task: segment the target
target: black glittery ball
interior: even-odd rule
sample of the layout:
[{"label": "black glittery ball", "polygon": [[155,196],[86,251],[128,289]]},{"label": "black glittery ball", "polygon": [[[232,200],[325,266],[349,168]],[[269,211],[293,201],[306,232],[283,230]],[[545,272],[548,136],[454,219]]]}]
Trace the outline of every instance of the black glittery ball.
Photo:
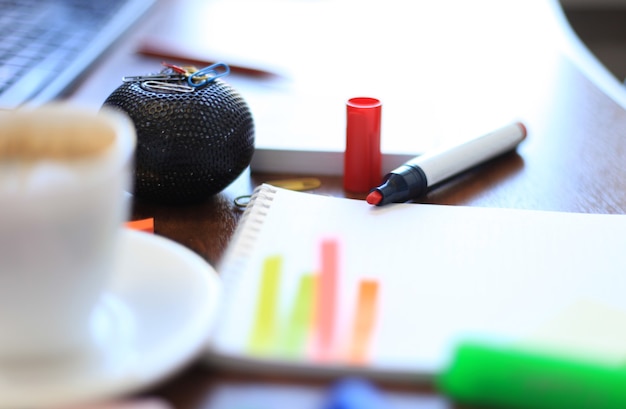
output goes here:
[{"label": "black glittery ball", "polygon": [[232,87],[219,78],[204,86],[188,93],[172,91],[159,91],[145,87],[139,82],[125,82],[107,98],[103,105],[124,111],[134,122],[137,135],[137,144],[135,162],[135,182],[134,193],[136,197],[163,203],[188,203],[201,201],[221,191],[239,176],[250,163],[254,150],[254,125],[252,115],[246,102]]}]

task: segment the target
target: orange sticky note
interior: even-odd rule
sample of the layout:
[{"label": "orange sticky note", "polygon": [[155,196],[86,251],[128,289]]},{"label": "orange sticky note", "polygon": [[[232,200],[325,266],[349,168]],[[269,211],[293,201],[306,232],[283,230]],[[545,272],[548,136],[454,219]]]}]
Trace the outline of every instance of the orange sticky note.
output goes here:
[{"label": "orange sticky note", "polygon": [[379,287],[378,281],[374,280],[362,280],[359,285],[354,323],[353,327],[351,347],[349,353],[349,359],[352,363],[362,365],[366,363],[371,337],[375,326]]},{"label": "orange sticky note", "polygon": [[154,218],[148,218],[144,219],[137,220],[131,221],[126,222],[126,227],[133,229],[150,233],[154,233]]}]

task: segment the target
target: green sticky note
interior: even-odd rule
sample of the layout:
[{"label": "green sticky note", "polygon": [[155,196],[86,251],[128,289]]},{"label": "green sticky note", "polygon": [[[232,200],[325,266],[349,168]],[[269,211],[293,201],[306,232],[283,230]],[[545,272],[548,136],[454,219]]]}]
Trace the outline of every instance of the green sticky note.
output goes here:
[{"label": "green sticky note", "polygon": [[279,255],[266,258],[263,265],[262,277],[257,300],[256,314],[249,343],[250,352],[256,354],[262,355],[271,353],[277,341],[278,313],[278,296],[280,288],[281,273],[282,267],[282,259]]},{"label": "green sticky note", "polygon": [[316,277],[312,274],[301,276],[298,287],[296,297],[294,298],[287,327],[284,332],[282,339],[283,344],[281,350],[286,356],[293,358],[303,358],[306,352],[307,342],[313,326],[313,310],[314,302]]}]

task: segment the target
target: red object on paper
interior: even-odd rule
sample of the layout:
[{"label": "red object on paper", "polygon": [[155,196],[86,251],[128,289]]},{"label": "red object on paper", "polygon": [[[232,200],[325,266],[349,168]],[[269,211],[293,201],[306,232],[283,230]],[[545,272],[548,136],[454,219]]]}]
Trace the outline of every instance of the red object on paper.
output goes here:
[{"label": "red object on paper", "polygon": [[344,171],[343,186],[346,191],[357,193],[367,193],[381,182],[382,157],[380,148],[381,118],[382,104],[378,99],[366,97],[359,97],[348,100],[347,107],[346,148],[344,156]]}]

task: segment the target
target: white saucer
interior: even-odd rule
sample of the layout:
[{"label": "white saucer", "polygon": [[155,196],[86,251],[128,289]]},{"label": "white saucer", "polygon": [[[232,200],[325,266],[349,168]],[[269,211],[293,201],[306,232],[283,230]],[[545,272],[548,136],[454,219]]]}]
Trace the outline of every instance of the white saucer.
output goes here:
[{"label": "white saucer", "polygon": [[207,344],[220,292],[220,282],[215,270],[198,255],[185,247],[160,236],[124,229],[122,246],[111,283],[94,315],[93,324],[94,343],[78,356],[54,365],[21,367],[0,367],[0,408],[46,408],[110,398],[139,391],[164,379],[198,356]]}]

